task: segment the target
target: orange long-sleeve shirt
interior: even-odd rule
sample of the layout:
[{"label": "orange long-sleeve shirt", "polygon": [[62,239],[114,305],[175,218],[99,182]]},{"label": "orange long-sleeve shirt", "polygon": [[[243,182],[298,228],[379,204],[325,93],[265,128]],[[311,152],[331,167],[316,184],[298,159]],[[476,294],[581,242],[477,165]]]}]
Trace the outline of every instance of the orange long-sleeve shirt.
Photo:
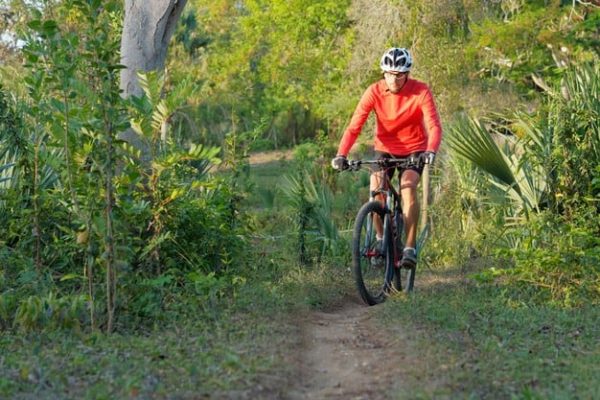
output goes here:
[{"label": "orange long-sleeve shirt", "polygon": [[345,131],[338,148],[338,155],[347,155],[358,136],[371,111],[375,112],[377,122],[374,143],[375,150],[384,152],[399,156],[406,156],[417,151],[430,151],[437,152],[441,141],[442,131],[440,121],[433,97],[428,87],[425,83],[409,78],[398,94],[394,94],[389,91],[383,79],[373,84],[366,90],[357,106],[350,123]]}]

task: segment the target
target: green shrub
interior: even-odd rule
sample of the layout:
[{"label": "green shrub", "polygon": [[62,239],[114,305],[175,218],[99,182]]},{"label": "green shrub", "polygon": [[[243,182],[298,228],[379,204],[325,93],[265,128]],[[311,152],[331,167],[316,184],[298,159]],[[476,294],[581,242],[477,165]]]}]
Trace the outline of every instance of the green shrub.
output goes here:
[{"label": "green shrub", "polygon": [[83,323],[87,322],[86,304],[88,303],[85,296],[73,295],[58,297],[51,291],[48,295],[44,296],[33,295],[21,300],[15,311],[13,324],[20,330],[26,332],[43,329],[56,330],[63,329],[79,331]]},{"label": "green shrub", "polygon": [[319,145],[315,143],[311,142],[306,142],[295,147],[293,151],[293,156],[295,161],[299,163],[309,163],[313,161],[318,158],[321,152]]},{"label": "green shrub", "polygon": [[564,221],[549,213],[545,213],[532,220],[530,231],[522,234],[535,238],[538,243],[528,248],[513,249],[515,268],[507,274],[509,281],[514,283],[519,288],[517,293],[528,294],[536,302],[542,303],[546,302],[566,306],[578,306],[586,304],[600,304],[600,239],[597,234],[599,226],[590,223],[593,214],[587,216],[582,213],[577,222]]},{"label": "green shrub", "polygon": [[498,255],[511,261],[502,269],[492,268],[475,276],[479,281],[491,283],[495,281],[511,287],[505,293],[513,302],[530,304],[548,304],[564,307],[573,307],[600,303],[600,239],[595,232],[598,228],[597,221],[581,216],[579,222],[565,221],[548,211],[532,217],[528,226],[515,229],[512,234],[520,238],[520,245],[513,248],[498,249]]}]

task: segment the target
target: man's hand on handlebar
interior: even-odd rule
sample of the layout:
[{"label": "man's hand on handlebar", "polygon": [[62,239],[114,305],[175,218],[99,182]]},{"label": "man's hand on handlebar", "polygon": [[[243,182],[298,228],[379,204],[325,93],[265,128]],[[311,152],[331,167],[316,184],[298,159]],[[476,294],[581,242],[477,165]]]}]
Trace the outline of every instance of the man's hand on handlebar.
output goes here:
[{"label": "man's hand on handlebar", "polygon": [[436,154],[435,152],[427,151],[421,154],[421,159],[424,164],[433,164]]},{"label": "man's hand on handlebar", "polygon": [[345,157],[347,156],[339,155],[332,159],[331,164],[334,169],[340,171],[345,170],[349,168],[349,164],[347,158]]}]

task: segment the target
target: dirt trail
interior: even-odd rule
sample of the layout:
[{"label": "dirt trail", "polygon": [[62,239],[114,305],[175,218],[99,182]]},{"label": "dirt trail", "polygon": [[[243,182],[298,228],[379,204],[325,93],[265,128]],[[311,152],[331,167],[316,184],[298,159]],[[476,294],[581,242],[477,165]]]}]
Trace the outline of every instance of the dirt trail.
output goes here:
[{"label": "dirt trail", "polygon": [[[305,399],[367,399],[371,400],[395,398],[395,389],[401,388],[405,377],[410,373],[405,366],[415,366],[423,361],[417,358],[413,349],[414,341],[407,332],[395,329],[393,336],[383,330],[381,322],[375,317],[376,307],[368,307],[356,296],[347,296],[336,306],[324,311],[313,311],[304,318],[296,320],[301,338],[287,349],[286,356],[292,364],[294,374],[289,381],[281,382],[275,390],[267,390],[258,396],[264,398],[282,398],[294,400]],[[250,158],[251,166],[291,158],[291,150],[253,154]]]},{"label": "dirt trail", "polygon": [[295,388],[288,394],[290,399],[387,399],[393,397],[393,387],[402,385],[403,365],[410,365],[416,361],[411,357],[402,333],[395,332],[393,337],[378,328],[382,325],[374,317],[374,308],[365,306],[358,299],[348,298],[340,307],[324,312],[312,312],[303,326],[303,343],[299,353],[298,368],[300,375]]}]

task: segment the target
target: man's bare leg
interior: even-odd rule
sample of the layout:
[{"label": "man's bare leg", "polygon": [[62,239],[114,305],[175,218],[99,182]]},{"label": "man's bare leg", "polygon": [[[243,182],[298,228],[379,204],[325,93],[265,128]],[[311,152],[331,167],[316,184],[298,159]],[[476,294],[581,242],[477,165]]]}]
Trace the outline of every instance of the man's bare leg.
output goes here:
[{"label": "man's bare leg", "polygon": [[[370,179],[370,192],[377,190],[381,187],[383,176],[384,171],[379,171],[371,174]],[[375,215],[375,218],[373,218],[374,225],[376,230],[377,239],[380,240],[383,238],[383,224],[381,220],[378,215]],[[375,199],[384,205],[384,200],[382,195],[376,195]]]},{"label": "man's bare leg", "polygon": [[405,170],[401,178],[400,191],[401,191],[403,214],[405,226],[406,238],[406,242],[405,247],[410,248],[415,248],[416,244],[416,238],[419,213],[419,207],[417,189],[420,178],[419,174],[412,170]]}]

